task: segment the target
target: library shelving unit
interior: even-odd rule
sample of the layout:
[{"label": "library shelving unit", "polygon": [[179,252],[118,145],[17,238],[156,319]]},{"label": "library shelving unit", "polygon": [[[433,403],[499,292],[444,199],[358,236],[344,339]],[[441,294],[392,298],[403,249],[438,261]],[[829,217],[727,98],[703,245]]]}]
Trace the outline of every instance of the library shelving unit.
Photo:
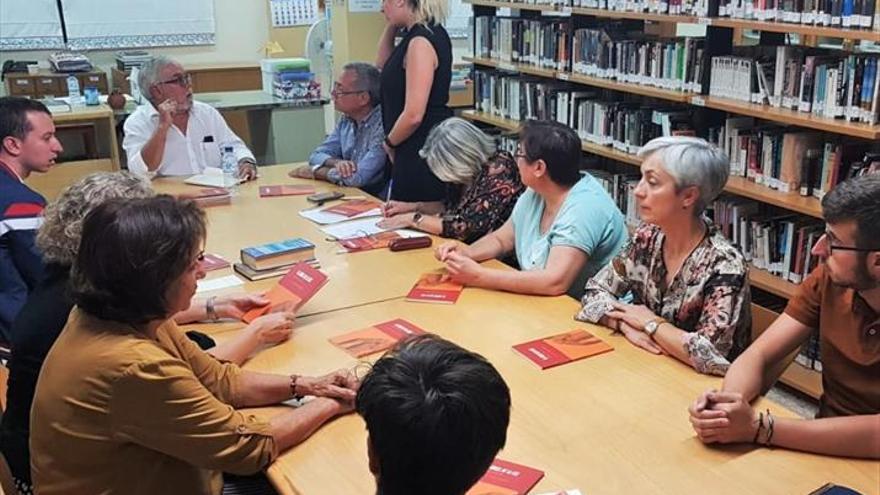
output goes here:
[{"label": "library shelving unit", "polygon": [[[726,112],[731,115],[749,116],[768,121],[845,136],[876,141],[880,138],[880,125],[871,125],[824,117],[766,105],[754,104],[708,95],[708,70],[703,71],[703,94],[684,92],[590,76],[519,63],[514,63],[487,58],[469,57],[468,61],[476,67],[501,69],[508,72],[564,81],[584,86],[611,90]],[[706,25],[707,60],[714,56],[732,54],[734,30],[750,29],[761,32],[761,45],[784,45],[786,33],[854,40],[880,41],[880,31],[874,30],[811,26],[778,22],[753,21],[713,16],[718,7],[717,0],[710,0],[709,15],[700,17],[639,12],[626,12],[602,9],[488,0],[464,0],[473,6],[475,16],[495,15],[496,9],[503,8],[528,12],[533,16],[552,13],[554,20],[574,16],[649,21],[655,23],[690,23]],[[727,193],[818,219],[822,219],[820,202],[817,198],[801,196],[795,192],[785,193],[755,183],[743,177],[731,176],[725,188]],[[788,385],[815,398],[821,395],[821,373],[792,362],[780,379]],[[798,285],[753,266],[750,270],[750,282],[752,286],[785,299],[792,297]],[[610,147],[582,141],[583,152],[634,166],[640,165],[640,158]],[[474,110],[465,110],[461,117],[511,131],[518,129],[521,122]],[[753,319],[766,322],[768,310],[753,304]]]}]

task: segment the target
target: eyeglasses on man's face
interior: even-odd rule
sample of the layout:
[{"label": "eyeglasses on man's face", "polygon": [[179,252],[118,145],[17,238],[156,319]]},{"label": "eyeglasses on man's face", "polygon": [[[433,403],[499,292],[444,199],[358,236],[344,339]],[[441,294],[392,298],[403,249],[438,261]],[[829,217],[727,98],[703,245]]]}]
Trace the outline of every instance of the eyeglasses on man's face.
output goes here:
[{"label": "eyeglasses on man's face", "polygon": [[848,246],[835,243],[839,241],[832,232],[826,229],[819,241],[824,241],[829,257],[835,251],[871,252],[875,252],[880,251],[880,248],[862,248],[854,246]]},{"label": "eyeglasses on man's face", "polygon": [[343,96],[351,94],[356,94],[365,92],[365,90],[353,90],[347,91],[337,84],[333,88],[331,91],[331,96],[336,97]]},{"label": "eyeglasses on man's face", "polygon": [[192,82],[192,76],[187,73],[183,73],[185,74],[180,74],[168,80],[160,81],[155,84],[160,85],[171,85],[173,84],[185,88],[190,86]]}]

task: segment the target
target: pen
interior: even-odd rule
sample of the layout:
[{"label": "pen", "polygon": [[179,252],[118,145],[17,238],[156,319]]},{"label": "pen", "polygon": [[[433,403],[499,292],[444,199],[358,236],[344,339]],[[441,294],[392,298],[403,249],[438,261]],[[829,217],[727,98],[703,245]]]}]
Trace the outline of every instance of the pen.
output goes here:
[{"label": "pen", "polygon": [[391,201],[391,197],[393,185],[393,179],[392,177],[389,181],[386,197],[386,204]]}]

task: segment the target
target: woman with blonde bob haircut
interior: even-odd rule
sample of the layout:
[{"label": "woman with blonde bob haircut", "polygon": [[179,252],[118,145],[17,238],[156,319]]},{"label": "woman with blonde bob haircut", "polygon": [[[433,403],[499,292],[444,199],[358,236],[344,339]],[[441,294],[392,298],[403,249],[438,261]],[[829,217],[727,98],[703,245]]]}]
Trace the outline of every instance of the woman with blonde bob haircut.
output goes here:
[{"label": "woman with blonde bob haircut", "polygon": [[[382,9],[387,21],[387,26],[379,42],[376,66],[381,70],[381,95],[385,149],[391,166],[390,199],[401,201],[442,201],[447,191],[442,181],[433,174],[419,152],[426,140],[429,132],[435,125],[453,115],[447,105],[452,63],[452,47],[448,34],[442,24],[446,19],[447,0],[383,0]],[[399,33],[403,38],[395,45],[395,38]]]},{"label": "woman with blonde bob haircut", "polygon": [[442,122],[432,129],[420,154],[427,162],[430,169],[439,179],[453,186],[445,201],[425,202],[390,201],[385,208],[386,219],[379,225],[386,228],[411,228],[448,238],[471,242],[498,228],[509,218],[518,197],[524,190],[515,161],[510,153],[497,150],[493,139],[472,124],[460,118],[454,117]]},{"label": "woman with blonde bob haircut", "polygon": [[[702,213],[722,191],[729,175],[729,159],[721,150],[701,139],[690,137],[660,137],[649,142],[640,150],[642,178],[634,191],[642,223],[633,235],[629,245],[587,283],[577,319],[602,324],[621,332],[633,344],[655,354],[669,354],[702,373],[723,375],[733,360],[746,346],[750,330],[750,300],[746,263],[742,255]],[[631,305],[618,300],[629,293],[633,296]]]},{"label": "woman with blonde bob haircut", "polygon": [[[44,221],[37,234],[36,241],[46,265],[46,277],[32,292],[12,326],[12,344],[14,353],[8,364],[10,374],[7,397],[7,409],[0,426],[0,448],[22,493],[27,493],[31,482],[28,443],[30,427],[29,417],[37,379],[46,356],[67,321],[73,305],[68,290],[71,267],[76,259],[82,235],[83,221],[89,212],[108,200],[120,198],[135,199],[152,197],[156,194],[145,179],[127,172],[98,172],[87,176],[67,188],[44,210]],[[281,342],[290,335],[294,314],[281,312],[269,315],[260,321],[255,320],[235,337],[207,351],[219,359],[242,363],[260,344]],[[233,318],[243,309],[265,304],[263,297],[244,294],[214,299],[215,313],[219,316]],[[175,315],[176,322],[190,322],[206,318],[206,300],[194,300],[190,308]],[[203,346],[213,346],[213,340],[191,331],[188,336]]]}]

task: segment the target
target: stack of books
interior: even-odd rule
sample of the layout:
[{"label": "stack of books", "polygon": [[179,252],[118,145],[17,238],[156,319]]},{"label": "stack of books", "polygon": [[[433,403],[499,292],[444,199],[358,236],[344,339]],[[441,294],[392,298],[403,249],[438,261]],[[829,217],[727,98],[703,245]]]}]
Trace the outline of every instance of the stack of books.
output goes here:
[{"label": "stack of books", "polygon": [[317,269],[319,263],[315,257],[315,245],[303,238],[295,238],[266,244],[243,248],[240,253],[241,262],[233,264],[235,271],[252,281],[285,275],[295,263],[306,263]]}]

